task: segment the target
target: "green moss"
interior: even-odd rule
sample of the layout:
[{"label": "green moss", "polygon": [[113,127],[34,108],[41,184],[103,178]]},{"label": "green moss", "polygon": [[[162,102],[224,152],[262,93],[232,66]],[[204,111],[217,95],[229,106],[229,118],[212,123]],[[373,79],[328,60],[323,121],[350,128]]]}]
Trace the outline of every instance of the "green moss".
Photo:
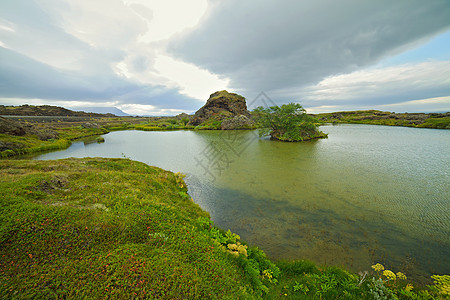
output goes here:
[{"label": "green moss", "polygon": [[224,120],[218,119],[215,117],[211,117],[206,121],[202,123],[194,128],[196,130],[221,130],[221,125],[223,121]]},{"label": "green moss", "polygon": [[329,123],[368,124],[373,125],[396,126],[427,128],[450,129],[450,117],[434,117],[427,118],[427,115],[423,114],[393,113],[374,110],[369,110],[365,111],[349,111],[330,113],[325,113],[314,115],[319,119],[321,123]]},{"label": "green moss", "polygon": [[8,150],[7,150],[0,152],[0,157],[4,158],[7,157],[13,156],[16,155],[16,152],[10,149]]},{"label": "green moss", "polygon": [[229,93],[228,91],[224,90],[213,93],[216,95],[208,100],[210,100],[217,99],[222,97],[226,97],[230,99],[230,100],[234,102],[237,101],[245,101],[245,99],[243,96],[233,93]]},{"label": "green moss", "polygon": [[58,161],[0,161],[0,200],[0,239],[2,243],[0,269],[0,298],[69,298],[73,299],[110,297],[115,298],[227,298],[229,294],[243,299],[252,294],[251,289],[245,292],[241,285],[245,280],[236,261],[225,252],[218,248],[208,236],[196,229],[196,218],[209,216],[188,198],[181,196],[179,192],[187,192],[186,187],[180,187],[177,176],[169,172],[137,162],[115,159],[70,159]]},{"label": "green moss", "polygon": [[42,141],[35,135],[28,134],[23,136],[16,136],[4,134],[0,134],[0,142],[3,142],[12,145],[10,149],[0,152],[0,157],[5,157],[45,151],[58,150],[68,148],[73,140],[85,137],[100,135],[110,132],[104,128],[84,128],[80,126],[73,126],[71,127],[54,129],[59,133],[59,138],[46,141]]},{"label": "green moss", "polygon": [[441,118],[428,118],[424,123],[417,126],[418,127],[423,128],[427,128],[446,129],[450,129],[450,117],[445,117]]},{"label": "green moss", "polygon": [[320,267],[309,261],[273,262],[260,249],[246,245],[237,234],[215,227],[208,214],[190,199],[182,174],[177,174],[126,159],[71,159],[53,161],[0,160],[0,299],[46,299],[51,298],[84,299],[113,298],[174,299],[371,299],[382,294],[401,299],[439,299],[448,288],[448,276],[435,276],[435,285],[427,289],[414,286],[413,292],[404,281],[387,281],[372,273],[359,276],[337,267]]}]

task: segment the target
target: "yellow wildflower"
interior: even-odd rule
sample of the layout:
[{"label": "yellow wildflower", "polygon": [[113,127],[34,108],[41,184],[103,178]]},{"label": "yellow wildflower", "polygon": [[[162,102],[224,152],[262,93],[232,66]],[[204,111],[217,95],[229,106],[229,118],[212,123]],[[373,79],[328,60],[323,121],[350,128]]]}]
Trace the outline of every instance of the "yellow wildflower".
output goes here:
[{"label": "yellow wildflower", "polygon": [[271,279],[273,277],[272,273],[268,270],[264,270],[263,273],[263,277],[268,277],[266,278]]},{"label": "yellow wildflower", "polygon": [[413,285],[411,284],[407,284],[404,290],[408,292],[412,290],[413,289]]},{"label": "yellow wildflower", "polygon": [[383,275],[389,280],[396,280],[396,276],[393,272],[389,270],[385,270],[384,272],[383,270]]},{"label": "yellow wildflower", "polygon": [[378,263],[375,265],[370,266],[376,271],[378,271],[376,272],[382,271],[384,270],[384,266]]},{"label": "yellow wildflower", "polygon": [[242,255],[248,256],[246,247],[247,246],[239,245],[237,249],[237,250],[240,254],[244,254]]},{"label": "yellow wildflower", "polygon": [[228,244],[227,247],[228,249],[234,251],[238,251],[238,246],[235,244]]},{"label": "yellow wildflower", "polygon": [[397,278],[401,280],[405,280],[407,279],[406,275],[401,272],[397,272],[396,274]]},{"label": "yellow wildflower", "polygon": [[450,295],[450,275],[434,275],[430,277],[433,279],[434,279],[434,283],[435,285],[439,290],[440,294],[445,295]]}]

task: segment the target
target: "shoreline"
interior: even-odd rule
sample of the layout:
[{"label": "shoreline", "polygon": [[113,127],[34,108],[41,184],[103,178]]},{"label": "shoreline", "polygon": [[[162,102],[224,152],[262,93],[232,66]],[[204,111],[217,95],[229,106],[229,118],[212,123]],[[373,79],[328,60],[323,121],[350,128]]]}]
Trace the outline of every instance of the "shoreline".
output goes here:
[{"label": "shoreline", "polygon": [[[56,161],[0,160],[2,207],[2,245],[0,249],[3,259],[0,281],[0,294],[7,295],[14,291],[25,297],[44,297],[54,295],[72,297],[106,292],[115,295],[128,295],[132,290],[143,298],[159,297],[163,295],[174,297],[194,297],[206,296],[222,298],[278,298],[285,295],[293,299],[321,297],[328,299],[346,295],[352,298],[369,298],[375,282],[387,293],[392,293],[403,299],[409,299],[403,293],[410,282],[397,272],[396,279],[390,278],[392,272],[379,273],[379,267],[370,273],[354,274],[341,267],[321,266],[307,260],[279,261],[275,262],[267,258],[263,251],[240,240],[239,235],[214,226],[207,212],[201,209],[190,197],[182,175],[127,159],[86,158],[82,159],[71,158]],[[430,293],[439,298],[440,286],[431,289],[413,283],[415,293]],[[48,282],[57,282],[61,278],[75,278],[64,282],[64,289],[48,290]],[[155,270],[166,279],[160,283],[155,277]],[[168,265],[166,253],[171,253],[172,257]],[[79,291],[79,282],[85,282],[84,288]],[[322,285],[326,283],[333,289],[324,289]],[[179,289],[172,289],[173,284],[180,285]],[[16,252],[15,247],[19,247],[24,251]],[[36,277],[36,272],[47,276]],[[18,275],[22,280],[15,280]],[[34,285],[33,289],[25,288]]]}]

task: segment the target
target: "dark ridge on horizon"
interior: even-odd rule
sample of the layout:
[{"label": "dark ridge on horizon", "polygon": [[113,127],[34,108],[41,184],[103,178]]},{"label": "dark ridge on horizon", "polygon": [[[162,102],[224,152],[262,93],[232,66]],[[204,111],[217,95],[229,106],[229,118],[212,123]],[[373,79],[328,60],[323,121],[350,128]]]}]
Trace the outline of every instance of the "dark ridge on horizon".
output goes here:
[{"label": "dark ridge on horizon", "polygon": [[74,111],[63,107],[46,105],[37,105],[39,106],[24,104],[26,105],[14,106],[10,106],[0,105],[0,115],[5,116],[48,116],[81,117],[116,117],[117,115],[110,113],[100,113],[80,111]]}]

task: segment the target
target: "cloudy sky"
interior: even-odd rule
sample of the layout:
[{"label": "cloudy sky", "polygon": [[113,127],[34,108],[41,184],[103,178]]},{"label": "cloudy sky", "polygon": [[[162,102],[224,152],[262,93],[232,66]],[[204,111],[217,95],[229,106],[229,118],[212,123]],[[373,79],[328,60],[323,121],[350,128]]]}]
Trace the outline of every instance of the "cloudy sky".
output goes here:
[{"label": "cloudy sky", "polygon": [[74,109],[78,107],[116,107],[130,114],[151,115],[173,115],[183,112],[194,112],[203,105],[211,93],[224,89],[241,94],[251,103],[262,91],[277,104],[299,102],[311,113],[359,109],[376,109],[399,112],[417,112],[450,111],[450,0],[339,0],[245,0],[5,0],[0,2],[0,105],[43,104],[58,105]]}]

